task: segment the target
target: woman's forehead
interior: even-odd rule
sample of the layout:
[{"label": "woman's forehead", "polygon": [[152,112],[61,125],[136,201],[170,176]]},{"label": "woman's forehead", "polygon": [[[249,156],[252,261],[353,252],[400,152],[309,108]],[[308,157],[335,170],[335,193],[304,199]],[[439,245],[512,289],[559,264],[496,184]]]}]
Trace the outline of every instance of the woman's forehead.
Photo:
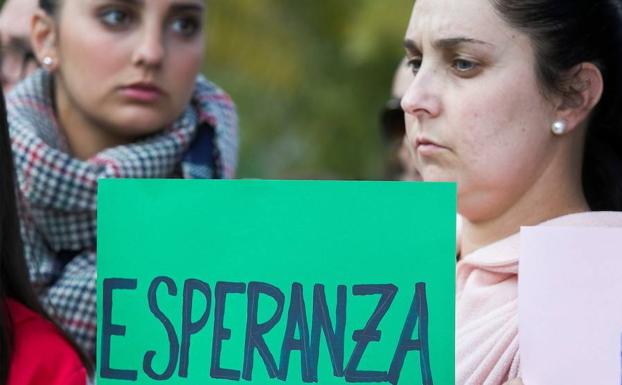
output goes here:
[{"label": "woman's forehead", "polygon": [[511,39],[517,32],[503,21],[496,12],[490,0],[417,0],[415,4],[405,38],[421,45],[422,41],[431,42],[439,40],[460,38],[471,39],[485,42],[495,45],[504,43],[507,39]]},{"label": "woman's forehead", "polygon": [[190,6],[194,5],[199,6],[205,6],[207,2],[206,0],[62,0],[68,2],[78,2],[94,4],[105,4],[109,3],[124,4],[133,6],[146,7],[167,7]]},{"label": "woman's forehead", "polygon": [[60,14],[65,15],[70,14],[74,16],[78,13],[82,14],[87,13],[91,13],[94,9],[112,7],[128,7],[125,9],[141,13],[150,13],[164,18],[171,14],[189,11],[197,13],[204,12],[207,7],[207,0],[58,0],[62,5]]}]

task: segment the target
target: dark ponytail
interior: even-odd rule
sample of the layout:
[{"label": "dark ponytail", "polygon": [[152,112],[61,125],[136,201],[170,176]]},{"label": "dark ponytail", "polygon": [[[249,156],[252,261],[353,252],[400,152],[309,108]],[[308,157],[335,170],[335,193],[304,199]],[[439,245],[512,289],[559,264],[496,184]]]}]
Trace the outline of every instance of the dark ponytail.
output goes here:
[{"label": "dark ponytail", "polygon": [[11,297],[33,310],[42,314],[43,310],[30,284],[26,262],[24,257],[20,234],[20,230],[16,204],[13,161],[7,124],[4,97],[0,91],[0,384],[6,384],[13,347],[13,329],[6,301],[7,297]]},{"label": "dark ponytail", "polygon": [[544,92],[571,95],[574,91],[566,82],[573,68],[582,63],[591,62],[599,68],[603,76],[604,86],[602,98],[590,116],[587,129],[582,174],[583,191],[592,210],[605,210],[622,211],[622,0],[491,0],[496,10],[507,23],[529,36],[535,49],[537,66],[536,71]]},{"label": "dark ponytail", "polygon": [[[54,323],[44,310],[30,282],[28,270],[24,255],[16,203],[15,177],[10,139],[7,121],[4,97],[0,88],[0,384],[6,384],[8,377],[13,349],[13,327],[6,300],[9,297],[15,300]],[[93,365],[87,357],[65,333],[59,327],[59,331],[76,350],[89,374],[93,373]],[[41,352],[41,354],[49,354],[49,352]]]}]

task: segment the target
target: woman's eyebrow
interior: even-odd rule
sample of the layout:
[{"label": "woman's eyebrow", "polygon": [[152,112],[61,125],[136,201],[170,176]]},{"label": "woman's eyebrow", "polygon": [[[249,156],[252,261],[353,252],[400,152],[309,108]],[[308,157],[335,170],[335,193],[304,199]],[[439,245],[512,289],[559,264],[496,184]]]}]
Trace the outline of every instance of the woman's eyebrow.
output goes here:
[{"label": "woman's eyebrow", "polygon": [[[186,1],[180,0],[182,1],[174,1],[171,5],[172,10],[191,11],[195,10],[198,11],[202,11],[205,7],[203,2],[197,1]],[[139,6],[143,6],[146,0],[116,0],[122,3],[127,3],[133,5]]]},{"label": "woman's eyebrow", "polygon": [[[460,45],[471,44],[482,45],[491,47],[495,46],[493,44],[480,40],[471,38],[461,37],[454,37],[448,38],[439,39],[433,42],[433,47],[437,49],[443,50],[447,50],[454,49]],[[410,39],[405,39],[403,44],[408,53],[414,54],[418,54],[421,52],[414,40]]]},{"label": "woman's eyebrow", "polygon": [[461,45],[467,44],[471,44],[484,45],[492,47],[493,44],[480,40],[470,38],[462,37],[455,37],[451,38],[445,38],[437,40],[433,43],[434,47],[438,49],[451,49]]},{"label": "woman's eyebrow", "polygon": [[403,45],[407,52],[412,55],[420,54],[420,49],[418,48],[416,43],[411,39],[405,39]]},{"label": "woman's eyebrow", "polygon": [[204,7],[199,5],[193,4],[177,4],[171,6],[171,10],[173,11],[180,12],[202,12],[204,9]]},{"label": "woman's eyebrow", "polygon": [[119,2],[124,3],[128,3],[134,5],[142,5],[144,4],[144,0],[119,0]]},{"label": "woman's eyebrow", "polygon": [[205,7],[203,2],[193,1],[177,1],[172,3],[171,5],[171,9],[178,11],[203,11]]}]

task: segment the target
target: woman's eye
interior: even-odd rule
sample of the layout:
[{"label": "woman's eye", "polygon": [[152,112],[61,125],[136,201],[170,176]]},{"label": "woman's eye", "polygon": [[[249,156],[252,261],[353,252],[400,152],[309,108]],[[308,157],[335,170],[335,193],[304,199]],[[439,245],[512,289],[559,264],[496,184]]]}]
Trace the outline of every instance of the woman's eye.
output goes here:
[{"label": "woman's eye", "polygon": [[469,71],[473,69],[477,66],[477,64],[471,61],[463,59],[455,59],[453,63],[454,68],[459,72],[465,72]]},{"label": "woman's eye", "polygon": [[105,25],[116,28],[122,27],[128,25],[131,21],[131,17],[129,13],[122,10],[116,9],[112,9],[104,11],[100,14],[100,18]]},{"label": "woman's eye", "polygon": [[172,27],[175,32],[185,37],[190,37],[195,35],[199,31],[201,26],[199,21],[195,18],[189,17],[180,18],[173,21]]},{"label": "woman's eye", "polygon": [[422,62],[422,58],[416,57],[417,58],[413,58],[408,61],[408,64],[411,69],[414,75],[415,74],[420,70]]}]

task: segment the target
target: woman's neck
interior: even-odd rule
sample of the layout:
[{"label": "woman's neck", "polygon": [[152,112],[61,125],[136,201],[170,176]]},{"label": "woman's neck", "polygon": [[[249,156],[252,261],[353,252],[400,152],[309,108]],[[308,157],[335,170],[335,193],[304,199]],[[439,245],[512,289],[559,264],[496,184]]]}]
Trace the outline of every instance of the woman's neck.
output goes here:
[{"label": "woman's neck", "polygon": [[[570,166],[562,167],[553,164],[530,189],[524,192],[513,204],[509,205],[497,215],[475,220],[466,217],[463,219],[460,255],[465,256],[482,247],[498,241],[518,232],[521,226],[533,226],[554,218],[575,213],[590,211],[589,205],[583,193],[581,181],[581,157],[574,157],[570,151],[562,162]],[[564,158],[563,154],[558,160]],[[574,150],[578,152],[576,146]]]},{"label": "woman's neck", "polygon": [[572,204],[545,210],[537,208],[522,213],[522,215],[518,215],[508,212],[501,216],[488,221],[476,222],[472,222],[467,219],[463,219],[462,228],[462,234],[460,255],[465,256],[478,249],[505,238],[518,232],[522,226],[533,226],[554,218],[570,214],[590,211],[589,207],[585,201],[582,202],[578,201]]}]

